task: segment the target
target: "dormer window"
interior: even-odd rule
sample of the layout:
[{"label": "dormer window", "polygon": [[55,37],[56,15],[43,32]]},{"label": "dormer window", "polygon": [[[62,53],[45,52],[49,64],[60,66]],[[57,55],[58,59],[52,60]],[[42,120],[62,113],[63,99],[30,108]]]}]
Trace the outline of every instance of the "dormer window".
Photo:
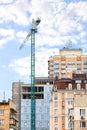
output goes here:
[{"label": "dormer window", "polygon": [[54,86],[53,88],[54,92],[57,92],[58,90],[57,86]]},{"label": "dormer window", "polygon": [[81,84],[77,84],[77,90],[80,90],[81,88]]},{"label": "dormer window", "polygon": [[71,90],[72,90],[72,84],[70,82],[68,85],[68,89]]}]

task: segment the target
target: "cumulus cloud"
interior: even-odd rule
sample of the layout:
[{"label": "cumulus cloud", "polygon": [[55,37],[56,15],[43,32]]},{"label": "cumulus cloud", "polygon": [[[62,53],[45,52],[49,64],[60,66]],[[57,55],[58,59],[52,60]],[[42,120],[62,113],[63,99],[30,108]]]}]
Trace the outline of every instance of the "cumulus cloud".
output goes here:
[{"label": "cumulus cloud", "polygon": [[[40,1],[34,0],[32,0],[30,6],[31,17],[33,18],[39,16],[41,17],[41,23],[39,29],[39,33],[40,33],[37,37],[37,46],[45,45],[52,46],[50,47],[57,45],[57,46],[66,44],[69,40],[71,40],[73,44],[78,44],[78,42],[80,39],[82,43],[83,39],[81,38],[80,37],[81,32],[84,31],[84,27],[86,27],[86,25],[84,24],[82,24],[83,18],[87,16],[87,11],[86,6],[87,8],[87,2],[79,1],[81,2],[72,2],[67,4],[67,3],[62,0],[55,1],[51,0],[43,1],[43,0],[39,2]],[[81,15],[80,16],[79,10],[80,8],[80,12],[82,11]],[[40,7],[38,9],[38,5],[39,3]]]},{"label": "cumulus cloud", "polygon": [[[49,49],[49,50],[45,48],[40,48],[40,49],[36,51],[36,55],[35,66],[35,70],[36,76],[48,76],[48,61],[49,57],[53,55],[54,53],[54,55],[58,54],[58,49],[57,48]],[[17,71],[15,72],[22,76],[30,76],[31,72],[30,73],[31,69],[31,62],[30,57],[23,57],[25,58],[15,59],[10,65],[9,63],[9,68],[10,68],[15,71]]]},{"label": "cumulus cloud", "polygon": [[[41,44],[47,44],[48,41],[48,43],[49,47],[51,45],[55,45],[55,43],[59,45],[60,42],[62,45],[69,40],[72,40],[67,38],[69,38],[69,35],[73,35],[73,39],[75,38],[77,34],[75,33],[78,33],[79,38],[80,36],[81,31],[83,31],[85,27],[86,26],[82,24],[82,21],[87,21],[87,2],[82,1],[76,2],[71,2],[67,4],[64,0],[54,0],[56,1],[50,0],[40,0],[42,1],[34,0],[29,1],[27,0],[20,0],[22,1],[18,0],[14,2],[10,1],[10,2],[7,0],[6,3],[11,3],[11,4],[4,5],[0,6],[0,23],[7,22],[7,23],[12,21],[15,24],[25,26],[30,26],[31,22],[31,19],[39,17],[41,18],[41,23],[39,27],[39,36],[42,40],[43,38],[43,43]],[[19,37],[19,33],[21,33],[21,36],[25,36],[23,35],[22,34],[22,29],[15,35]],[[65,36],[67,40],[64,43],[64,38]],[[5,3],[6,2],[1,1],[1,3]],[[22,41],[21,37],[20,36],[20,41]],[[44,42],[44,40],[47,41],[47,42]],[[77,42],[78,44],[78,40],[77,38]],[[27,35],[27,32],[23,32],[26,33]],[[39,4],[39,8],[38,6]],[[57,42],[58,40],[58,44]],[[46,37],[46,40],[45,39]]]},{"label": "cumulus cloud", "polygon": [[[19,30],[16,30],[14,34],[14,31],[11,28],[10,31],[13,31],[12,34],[16,36],[21,42],[26,36],[28,32],[26,31],[29,29],[25,30],[24,31],[24,27],[30,27],[32,23],[31,24],[33,17],[35,20],[38,16],[39,17],[41,18],[41,22],[39,26],[37,27],[38,29],[37,31],[35,43],[36,47],[36,76],[42,76],[40,75],[47,76],[47,72],[46,72],[48,69],[47,64],[48,58],[49,60],[50,55],[58,54],[59,49],[58,48],[63,46],[70,41],[72,41],[72,44],[76,45],[78,45],[80,41],[80,48],[81,46],[84,47],[81,43],[84,43],[86,46],[87,38],[87,23],[86,25],[87,19],[87,2],[85,1],[81,1],[73,2],[75,1],[70,2],[66,2],[63,0],[39,0],[41,1],[35,0],[30,0],[32,1],[24,0],[18,0],[10,4],[6,4],[5,6],[0,6],[0,23],[6,22],[4,23],[12,22],[19,27]],[[13,63],[12,63],[8,66],[11,67],[19,74],[23,76],[28,75],[30,71],[30,57],[31,56],[23,58],[14,60]],[[7,35],[7,32],[2,33],[3,31],[2,29],[0,35],[4,37]],[[3,44],[7,41],[1,41],[2,45]],[[10,35],[8,31],[8,35],[10,38]],[[7,0],[6,3],[8,3],[9,2]]]},{"label": "cumulus cloud", "polygon": [[[1,18],[0,23],[7,22],[7,23],[12,21],[14,23],[20,25],[28,25],[29,20],[27,16],[28,8],[28,0],[24,0],[26,1],[22,0],[21,1],[20,0],[16,1],[14,3],[3,5],[3,3],[1,7],[0,5],[0,20]],[[8,1],[7,2],[8,4]]]},{"label": "cumulus cloud", "polygon": [[7,42],[12,40],[13,38],[14,40],[14,33],[15,33],[13,29],[7,29],[9,30],[5,29],[2,29],[1,27],[0,32],[0,37],[1,35],[0,42],[0,48],[2,48],[4,44],[8,43]]},{"label": "cumulus cloud", "polygon": [[0,4],[4,4],[3,3],[5,4],[13,2],[13,0],[4,0],[6,1],[0,0]]},{"label": "cumulus cloud", "polygon": [[87,7],[87,1],[81,1],[77,3],[72,2],[69,4],[67,9],[68,13],[72,14],[73,16],[74,14],[75,19],[77,15],[77,19],[79,22],[79,20],[83,21],[87,21],[87,10],[86,5]]}]

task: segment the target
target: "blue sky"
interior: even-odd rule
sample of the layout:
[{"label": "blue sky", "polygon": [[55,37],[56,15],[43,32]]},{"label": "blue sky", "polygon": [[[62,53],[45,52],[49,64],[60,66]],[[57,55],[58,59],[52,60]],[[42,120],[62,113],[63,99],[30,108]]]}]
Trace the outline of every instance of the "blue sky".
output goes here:
[{"label": "blue sky", "polygon": [[75,47],[82,48],[84,53],[87,53],[87,0],[35,0],[0,0],[0,96],[0,101],[4,96],[4,91],[6,96],[6,97],[10,97],[11,93],[12,86],[12,82],[17,82],[20,80],[26,83],[29,83],[30,81],[30,37],[23,49],[20,52],[19,48],[21,44],[30,30],[32,23],[32,18],[36,19],[38,17],[42,18],[41,19],[41,23],[38,27],[38,32],[36,35],[36,42],[35,40],[36,48],[36,76],[48,76],[48,62],[47,62],[50,56],[54,55],[58,55],[59,49],[67,45],[68,44],[70,40],[72,42],[72,46]]}]

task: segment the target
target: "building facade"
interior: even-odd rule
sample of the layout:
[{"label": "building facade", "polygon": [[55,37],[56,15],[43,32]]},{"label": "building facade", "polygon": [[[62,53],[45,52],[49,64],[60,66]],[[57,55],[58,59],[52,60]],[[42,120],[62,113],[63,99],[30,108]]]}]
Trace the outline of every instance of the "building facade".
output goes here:
[{"label": "building facade", "polygon": [[72,78],[72,73],[76,72],[81,73],[87,73],[87,55],[83,55],[82,50],[82,49],[67,48],[65,47],[59,51],[59,55],[55,55],[50,57],[48,63],[48,77],[51,78],[55,78],[56,76],[60,78]]},{"label": "building facade", "polygon": [[[79,129],[77,130],[82,130],[82,129],[80,129],[76,128],[77,123],[78,121],[77,117],[80,118],[80,116],[77,116],[77,111],[78,113],[79,115],[79,110],[81,111],[80,109],[85,109],[87,112],[87,98],[85,98],[85,100],[82,104],[81,106],[80,99],[81,98],[80,96],[77,101],[77,97],[74,95],[80,94],[78,95],[83,95],[87,94],[87,79],[86,74],[73,74],[72,79],[68,78],[64,79],[58,79],[57,77],[55,78],[52,92],[52,99],[50,103],[50,130],[74,130]],[[73,106],[74,104],[74,118],[75,116],[74,121],[76,122],[70,124],[70,111],[72,115],[73,111],[72,113]],[[87,130],[87,125],[85,125],[85,127],[86,129],[83,130]],[[79,105],[80,103],[80,107]],[[82,100],[81,101],[82,103]],[[78,108],[79,106],[79,109]]]},{"label": "building facade", "polygon": [[0,130],[18,130],[18,124],[17,113],[16,106],[11,100],[7,101],[3,100],[5,101],[0,102]]},{"label": "building facade", "polygon": [[[35,98],[36,102],[36,130],[49,130],[50,113],[50,106],[51,94],[53,83],[54,82],[50,79],[46,78],[37,78],[35,81],[36,85],[35,83],[35,94],[36,100]],[[30,113],[31,107],[30,90],[30,86],[29,84],[25,84],[21,82],[20,83],[14,82],[12,87],[14,91],[12,91],[12,97],[16,103],[19,110],[20,107],[19,116],[20,114],[19,118],[20,120],[19,122],[20,130],[28,130],[30,129],[31,115],[31,111]],[[15,93],[15,85],[17,89],[17,93]],[[19,93],[20,93],[20,95],[18,94],[18,98],[16,94]],[[20,88],[20,89],[17,88],[21,87]],[[21,99],[18,99],[19,98]]]},{"label": "building facade", "polygon": [[87,98],[87,94],[82,94],[84,93],[80,94],[75,94],[73,100],[74,100],[73,107],[74,108],[70,109],[69,114],[69,127],[70,129],[68,130],[78,130],[76,129],[81,130],[87,130],[87,100],[86,102]]}]

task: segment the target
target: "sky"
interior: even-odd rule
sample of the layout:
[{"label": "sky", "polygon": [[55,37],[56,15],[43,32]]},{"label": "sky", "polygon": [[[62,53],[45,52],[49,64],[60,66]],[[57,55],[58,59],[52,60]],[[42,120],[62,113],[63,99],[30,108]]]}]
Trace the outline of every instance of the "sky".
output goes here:
[{"label": "sky", "polygon": [[37,32],[35,36],[35,66],[36,70],[35,73],[36,77],[47,77],[48,75],[48,61],[50,56],[57,55],[59,54],[59,50],[70,43],[72,44],[72,47],[81,48],[83,49],[83,53],[86,54],[87,52],[87,0],[0,0],[0,100],[11,97],[12,87],[12,83],[14,82],[18,82],[19,80],[25,83],[30,83],[30,67],[31,41],[31,37],[28,39],[24,47],[20,50],[19,49],[20,45],[22,44],[28,33],[30,33],[30,30],[32,26],[32,22],[33,18],[35,21],[38,17],[41,19],[41,23],[39,24],[37,28]]}]

